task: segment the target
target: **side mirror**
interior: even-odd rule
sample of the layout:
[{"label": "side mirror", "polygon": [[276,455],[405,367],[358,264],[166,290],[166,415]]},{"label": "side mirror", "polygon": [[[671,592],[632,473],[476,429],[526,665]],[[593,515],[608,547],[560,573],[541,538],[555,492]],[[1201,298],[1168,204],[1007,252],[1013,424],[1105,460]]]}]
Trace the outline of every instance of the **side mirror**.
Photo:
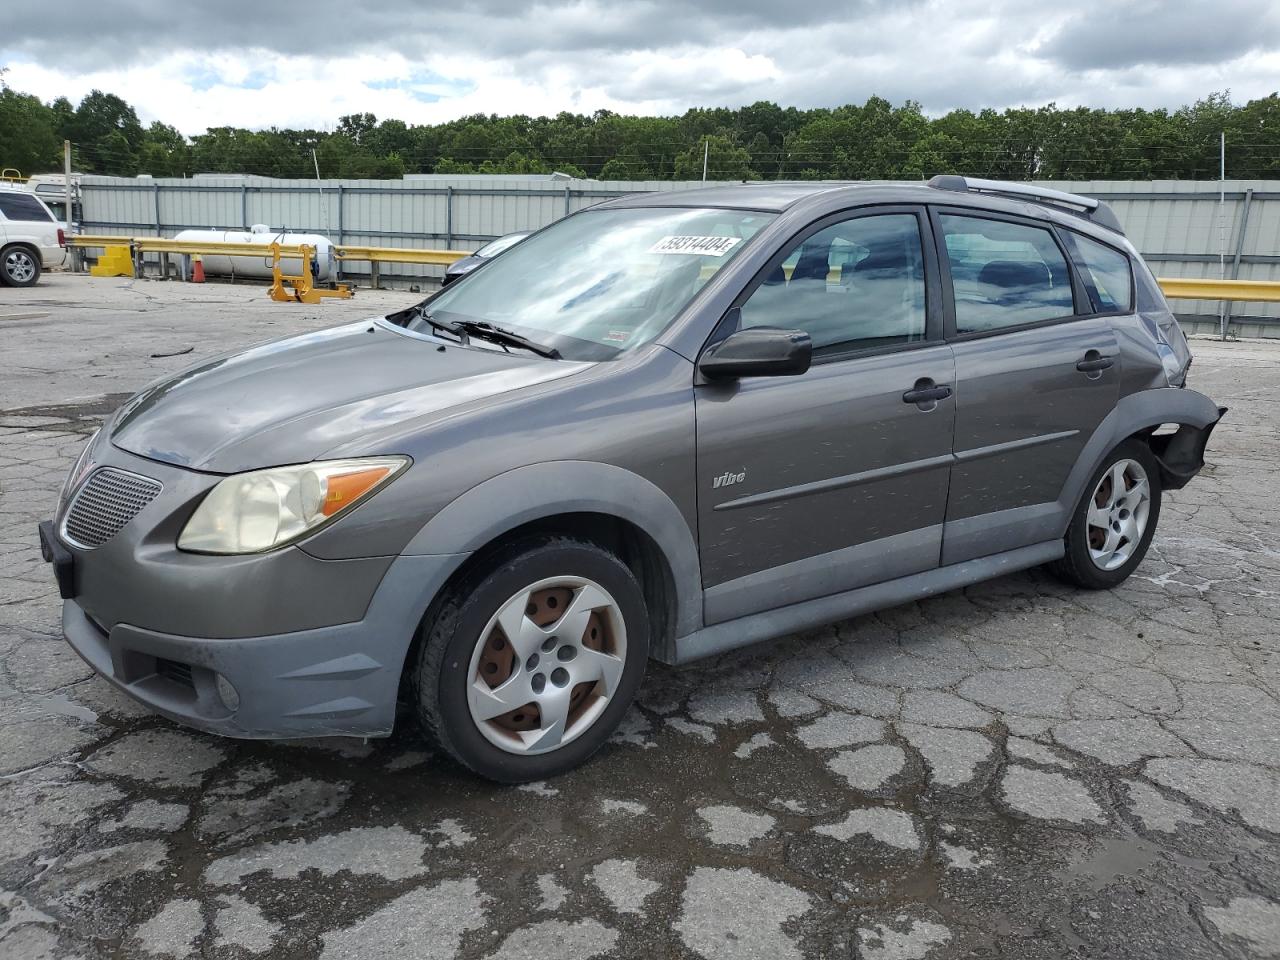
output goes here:
[{"label": "side mirror", "polygon": [[812,357],[812,344],[809,334],[803,331],[766,327],[754,327],[737,331],[705,350],[699,359],[698,368],[708,379],[721,379],[760,376],[783,376],[803,374],[809,369]]}]

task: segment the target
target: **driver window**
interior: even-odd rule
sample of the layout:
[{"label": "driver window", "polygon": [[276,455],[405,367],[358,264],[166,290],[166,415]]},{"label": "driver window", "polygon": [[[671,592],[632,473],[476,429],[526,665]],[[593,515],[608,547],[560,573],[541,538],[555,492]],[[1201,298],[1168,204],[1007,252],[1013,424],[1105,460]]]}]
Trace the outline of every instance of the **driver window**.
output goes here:
[{"label": "driver window", "polygon": [[918,218],[911,214],[887,214],[862,217],[838,223],[799,242],[742,306],[741,327],[769,326],[808,331],[816,355],[924,340],[926,331],[925,286],[922,246]]}]

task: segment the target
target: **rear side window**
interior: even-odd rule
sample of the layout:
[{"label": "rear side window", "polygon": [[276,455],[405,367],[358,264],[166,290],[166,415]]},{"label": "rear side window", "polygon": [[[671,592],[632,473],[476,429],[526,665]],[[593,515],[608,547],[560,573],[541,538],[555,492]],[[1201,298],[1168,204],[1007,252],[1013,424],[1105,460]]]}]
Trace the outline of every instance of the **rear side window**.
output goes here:
[{"label": "rear side window", "polygon": [[952,279],[958,334],[984,332],[1069,316],[1075,312],[1070,275],[1065,259],[1050,230],[1032,226],[944,213],[940,217]]},{"label": "rear side window", "polygon": [[34,196],[18,192],[0,191],[0,212],[8,221],[39,221],[46,222],[53,221],[53,218]]},{"label": "rear side window", "polygon": [[1131,264],[1127,256],[1111,247],[1071,231],[1065,231],[1068,243],[1072,248],[1072,255],[1090,297],[1094,312],[1129,312],[1133,305]]}]

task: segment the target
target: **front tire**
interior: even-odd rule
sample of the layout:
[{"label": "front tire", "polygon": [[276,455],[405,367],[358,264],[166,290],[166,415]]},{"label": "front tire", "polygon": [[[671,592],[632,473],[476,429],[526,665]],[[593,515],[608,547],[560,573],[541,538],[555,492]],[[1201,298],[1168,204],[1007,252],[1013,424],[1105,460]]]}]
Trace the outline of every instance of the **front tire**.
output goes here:
[{"label": "front tire", "polygon": [[37,282],[41,273],[40,257],[28,248],[21,246],[11,246],[0,253],[0,281],[7,285],[17,287],[29,287]]},{"label": "front tire", "polygon": [[593,544],[572,539],[541,537],[505,547],[449,590],[424,626],[418,659],[411,676],[416,709],[425,734],[455,759],[481,776],[503,783],[519,783],[549,778],[581,764],[607,741],[629,707],[642,678],[648,655],[649,621],[642,590],[634,574],[619,558]]},{"label": "front tire", "polygon": [[1090,480],[1073,515],[1064,540],[1065,556],[1049,565],[1050,571],[1065,581],[1087,589],[1108,589],[1126,580],[1144,558],[1156,528],[1160,512],[1162,490],[1158,463],[1146,444],[1130,438],[1112,450]]}]

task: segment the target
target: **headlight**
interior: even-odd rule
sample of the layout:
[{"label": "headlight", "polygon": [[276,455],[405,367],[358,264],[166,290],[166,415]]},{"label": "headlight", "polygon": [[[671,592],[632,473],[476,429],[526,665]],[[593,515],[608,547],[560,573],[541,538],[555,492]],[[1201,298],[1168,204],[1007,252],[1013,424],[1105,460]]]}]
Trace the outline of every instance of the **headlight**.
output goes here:
[{"label": "headlight", "polygon": [[379,457],[318,462],[250,472],[225,478],[207,494],[178,537],[178,547],[186,551],[216,554],[246,554],[266,551],[284,545],[318,529],[361,502],[405,468],[411,461],[402,457]]},{"label": "headlight", "polygon": [[68,500],[83,478],[89,463],[89,455],[98,437],[100,430],[93,433],[89,438],[64,482],[59,494],[55,516],[60,517],[64,510]]}]

